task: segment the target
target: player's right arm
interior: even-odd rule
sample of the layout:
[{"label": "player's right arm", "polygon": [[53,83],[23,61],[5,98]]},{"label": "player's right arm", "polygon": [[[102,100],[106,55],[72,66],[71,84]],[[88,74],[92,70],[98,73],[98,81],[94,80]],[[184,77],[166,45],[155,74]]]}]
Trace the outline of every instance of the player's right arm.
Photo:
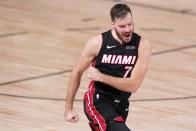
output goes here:
[{"label": "player's right arm", "polygon": [[78,121],[78,117],[76,112],[74,111],[73,106],[73,102],[77,91],[80,84],[81,77],[83,73],[89,66],[97,55],[101,47],[102,41],[102,36],[100,35],[97,36],[89,40],[86,45],[84,49],[78,62],[73,69],[69,79],[67,92],[65,108],[65,117],[66,121],[72,122],[76,122]]}]

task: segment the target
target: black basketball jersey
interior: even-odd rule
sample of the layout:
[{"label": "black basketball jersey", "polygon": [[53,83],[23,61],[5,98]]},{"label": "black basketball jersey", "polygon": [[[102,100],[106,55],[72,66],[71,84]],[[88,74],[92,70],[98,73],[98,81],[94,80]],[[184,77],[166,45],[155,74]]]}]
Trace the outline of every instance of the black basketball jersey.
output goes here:
[{"label": "black basketball jersey", "polygon": [[[122,78],[125,77],[130,77],[133,69],[136,63],[138,56],[138,47],[140,42],[140,38],[141,38],[138,34],[134,33],[133,34],[130,42],[122,45],[113,37],[111,30],[108,31],[103,33],[102,34],[102,38],[103,40],[101,48],[98,54],[95,59],[95,67],[101,72],[108,75]],[[95,90],[106,95],[117,98],[128,99],[131,95],[131,93],[121,91],[109,85],[99,82],[96,81],[94,84],[95,84]]]}]

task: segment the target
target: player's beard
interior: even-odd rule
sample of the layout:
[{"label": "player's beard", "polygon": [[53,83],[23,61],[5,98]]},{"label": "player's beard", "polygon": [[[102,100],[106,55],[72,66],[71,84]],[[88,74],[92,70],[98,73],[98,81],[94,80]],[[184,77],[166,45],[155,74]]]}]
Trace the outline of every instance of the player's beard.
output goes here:
[{"label": "player's beard", "polygon": [[[127,36],[128,40],[126,39],[125,41],[126,36],[124,35],[127,35],[122,33],[121,35],[114,27],[114,29],[119,39],[124,43],[128,43],[132,40],[131,39],[133,32],[130,32],[129,36],[128,37]],[[124,37],[124,38],[123,39],[123,37]]]}]

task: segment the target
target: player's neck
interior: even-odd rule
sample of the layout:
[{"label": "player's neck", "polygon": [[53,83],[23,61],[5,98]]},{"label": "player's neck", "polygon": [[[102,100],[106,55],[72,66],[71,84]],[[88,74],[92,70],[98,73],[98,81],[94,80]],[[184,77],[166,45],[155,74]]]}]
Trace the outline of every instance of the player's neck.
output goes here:
[{"label": "player's neck", "polygon": [[116,29],[114,29],[113,28],[111,32],[115,40],[116,39],[122,46],[123,42],[119,37],[115,30]]}]

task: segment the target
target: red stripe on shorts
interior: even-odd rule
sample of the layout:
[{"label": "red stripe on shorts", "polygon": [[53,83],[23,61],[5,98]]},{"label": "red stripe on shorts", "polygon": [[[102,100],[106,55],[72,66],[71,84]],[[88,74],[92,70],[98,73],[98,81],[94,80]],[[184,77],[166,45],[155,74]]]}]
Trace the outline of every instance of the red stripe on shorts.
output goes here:
[{"label": "red stripe on shorts", "polygon": [[84,97],[86,104],[86,111],[91,118],[93,119],[94,123],[94,124],[98,124],[99,126],[101,131],[106,131],[106,127],[105,120],[102,116],[102,115],[98,113],[94,105],[93,104],[93,97],[95,92],[94,81],[91,81],[89,85],[89,91],[85,93]]}]

